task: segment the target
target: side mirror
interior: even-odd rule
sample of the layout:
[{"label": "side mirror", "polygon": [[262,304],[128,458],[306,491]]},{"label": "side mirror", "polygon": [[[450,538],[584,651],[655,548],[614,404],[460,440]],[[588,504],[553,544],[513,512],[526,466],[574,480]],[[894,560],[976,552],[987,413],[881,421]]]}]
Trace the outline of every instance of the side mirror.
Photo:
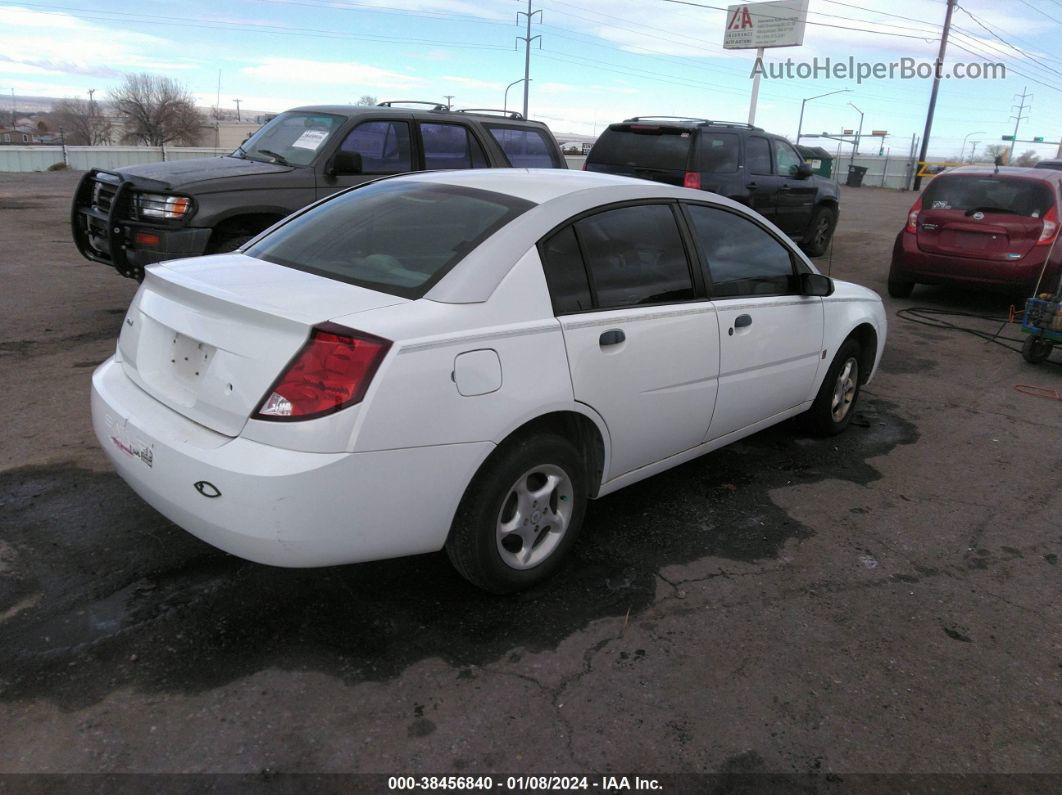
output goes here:
[{"label": "side mirror", "polygon": [[799,179],[806,179],[810,177],[814,174],[814,170],[810,163],[803,162],[797,166],[795,176]]},{"label": "side mirror", "polygon": [[815,273],[803,273],[799,275],[800,283],[800,293],[805,296],[822,297],[830,296],[834,291],[834,285],[832,279],[821,274]]},{"label": "side mirror", "polygon": [[334,157],[331,171],[333,175],[350,175],[362,173],[363,166],[361,153],[356,152],[352,152],[340,150]]}]

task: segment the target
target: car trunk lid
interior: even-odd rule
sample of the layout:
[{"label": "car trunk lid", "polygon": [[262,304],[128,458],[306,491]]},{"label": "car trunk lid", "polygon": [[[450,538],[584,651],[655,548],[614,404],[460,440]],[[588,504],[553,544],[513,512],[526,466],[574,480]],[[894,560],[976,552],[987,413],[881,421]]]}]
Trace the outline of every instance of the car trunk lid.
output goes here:
[{"label": "car trunk lid", "polygon": [[126,317],[118,344],[124,371],[138,385],[162,403],[199,424],[229,436],[237,436],[267,390],[307,340],[313,326],[339,316],[354,314],[406,302],[403,298],[322,277],[236,254],[177,261],[151,268]]},{"label": "car trunk lid", "polygon": [[1044,229],[1044,216],[1055,205],[1050,189],[1042,181],[998,175],[956,175],[938,177],[927,189],[917,227],[918,248],[926,253],[1000,261],[1017,261],[1026,256],[1036,243]]}]

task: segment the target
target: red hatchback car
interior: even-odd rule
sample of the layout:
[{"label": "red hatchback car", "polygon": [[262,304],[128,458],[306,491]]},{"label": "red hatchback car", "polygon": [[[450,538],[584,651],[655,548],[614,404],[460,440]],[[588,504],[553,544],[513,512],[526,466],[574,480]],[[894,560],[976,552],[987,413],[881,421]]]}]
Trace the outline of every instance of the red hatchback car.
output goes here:
[{"label": "red hatchback car", "polygon": [[1062,261],[1062,245],[1058,245],[1061,171],[1016,167],[970,167],[952,169],[933,179],[908,213],[907,223],[895,241],[887,290],[892,297],[907,298],[917,283],[932,284],[952,283],[1000,289],[1029,296],[1043,275],[1043,285],[1056,285]]}]

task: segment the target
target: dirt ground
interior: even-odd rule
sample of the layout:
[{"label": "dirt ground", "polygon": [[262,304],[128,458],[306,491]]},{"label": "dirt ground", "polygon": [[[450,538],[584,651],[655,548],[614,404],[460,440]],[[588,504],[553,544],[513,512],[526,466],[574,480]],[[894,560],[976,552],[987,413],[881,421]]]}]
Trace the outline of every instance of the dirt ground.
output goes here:
[{"label": "dirt ground", "polygon": [[[841,777],[865,773],[1062,773],[1062,577],[1062,403],[1020,394],[1016,383],[1062,389],[1062,367],[1027,365],[1018,354],[967,335],[907,323],[892,312],[912,304],[983,313],[1005,313],[1009,299],[920,287],[909,302],[886,299],[891,327],[886,356],[849,432],[829,441],[807,439],[785,424],[596,502],[571,564],[546,587],[506,599],[480,593],[457,578],[442,554],[323,570],[291,571],[252,565],[214,550],[178,529],[140,501],[110,470],[89,428],[90,372],[111,353],[134,283],[79,257],[70,242],[68,204],[78,174],[0,174],[0,381],[5,389],[0,499],[0,772],[345,772],[455,774],[763,772]],[[913,199],[912,194],[867,188],[845,190],[831,273],[884,292],[891,244]]]}]

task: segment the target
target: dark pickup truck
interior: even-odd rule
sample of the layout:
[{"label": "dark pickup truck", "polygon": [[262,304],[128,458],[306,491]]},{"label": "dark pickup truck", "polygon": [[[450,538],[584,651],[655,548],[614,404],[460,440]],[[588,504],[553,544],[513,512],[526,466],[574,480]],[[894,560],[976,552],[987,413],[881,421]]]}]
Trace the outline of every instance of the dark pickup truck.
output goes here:
[{"label": "dark pickup truck", "polygon": [[[296,108],[276,116],[228,156],[137,165],[109,171],[93,170],[84,175],[74,195],[71,220],[74,241],[83,257],[114,267],[121,275],[142,280],[145,266],[158,261],[234,250],[289,214],[329,194],[384,176],[421,170],[509,167],[566,168],[558,143],[544,124],[525,120],[519,113],[484,110],[452,110],[433,103],[395,102],[372,106],[317,106]],[[428,109],[402,108],[398,105],[431,105]]]}]

